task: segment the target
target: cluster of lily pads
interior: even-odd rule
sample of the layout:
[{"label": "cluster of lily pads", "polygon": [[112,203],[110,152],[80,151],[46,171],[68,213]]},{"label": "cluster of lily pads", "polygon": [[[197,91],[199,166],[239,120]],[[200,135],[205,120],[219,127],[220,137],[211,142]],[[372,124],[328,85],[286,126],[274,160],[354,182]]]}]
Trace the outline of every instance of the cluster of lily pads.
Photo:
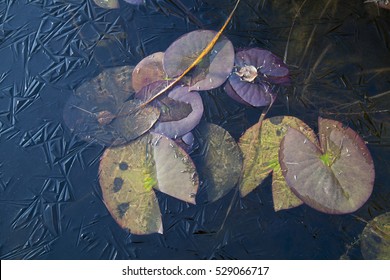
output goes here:
[{"label": "cluster of lily pads", "polygon": [[[64,120],[72,131],[87,140],[93,140],[108,146],[100,161],[99,176],[105,203],[118,224],[136,234],[162,232],[161,216],[154,189],[195,205],[200,177],[210,202],[218,200],[238,184],[241,196],[245,196],[258,186],[272,171],[273,175],[272,187],[275,210],[289,209],[304,203],[320,211],[328,213],[348,213],[357,210],[369,197],[373,188],[374,168],[370,154],[362,139],[352,130],[333,120],[319,119],[319,140],[309,126],[296,118],[287,116],[274,117],[258,122],[243,134],[237,143],[227,131],[217,125],[205,123],[199,125],[203,112],[202,100],[198,91],[205,91],[225,84],[226,93],[243,103],[261,106],[269,104],[272,98],[271,90],[273,83],[288,83],[288,71],[286,66],[270,52],[258,49],[239,51],[235,54],[231,43],[225,36],[216,44],[208,56],[179,85],[150,103],[145,103],[185,69],[213,36],[213,31],[202,30],[189,33],[178,39],[163,53],[157,53],[147,57],[134,67],[126,66],[108,69],[93,79],[81,85],[65,105]],[[202,150],[202,158],[196,167],[188,153],[195,138],[191,131],[196,127],[197,140]]]},{"label": "cluster of lily pads", "polygon": [[[207,90],[223,86],[227,94],[235,100],[249,106],[261,107],[271,104],[275,98],[274,86],[289,84],[289,70],[282,60],[267,50],[256,48],[235,51],[231,42],[224,36],[216,37],[218,32],[207,30],[197,30],[184,35],[171,44],[166,51],[153,54],[145,58],[135,66],[124,66],[107,69],[96,77],[81,85],[69,99],[64,108],[64,120],[71,131],[88,141],[95,141],[108,147],[101,158],[99,169],[99,178],[105,204],[119,225],[135,234],[163,233],[160,210],[155,191],[159,191],[191,204],[195,204],[199,197],[198,188],[206,193],[208,202],[213,202],[221,198],[238,185],[241,196],[246,196],[260,184],[272,172],[272,190],[275,211],[292,208],[304,203],[322,212],[334,214],[350,213],[361,207],[369,197],[372,191],[374,178],[374,166],[369,152],[364,142],[352,129],[343,127],[340,122],[319,118],[319,140],[312,129],[300,120],[290,116],[282,116],[261,120],[244,132],[238,142],[222,127],[201,121],[203,110],[201,94],[207,94]],[[194,161],[189,154],[195,141],[201,156]],[[193,68],[194,63],[208,46],[212,47]],[[209,45],[216,38],[215,44]]]}]

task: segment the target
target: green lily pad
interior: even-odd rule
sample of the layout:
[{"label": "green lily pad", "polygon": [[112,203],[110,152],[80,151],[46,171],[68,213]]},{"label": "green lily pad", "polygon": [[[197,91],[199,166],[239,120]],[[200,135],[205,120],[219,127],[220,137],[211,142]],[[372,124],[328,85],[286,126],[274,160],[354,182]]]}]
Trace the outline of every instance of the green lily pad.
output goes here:
[{"label": "green lily pad", "polygon": [[241,196],[244,197],[257,187],[272,171],[272,190],[274,206],[275,211],[292,208],[301,205],[303,202],[294,195],[288,186],[283,176],[279,163],[279,146],[289,127],[298,129],[314,142],[316,141],[315,133],[302,121],[294,117],[288,116],[276,116],[257,123],[248,129],[241,137],[239,141],[239,145],[243,154],[243,171],[239,187]]},{"label": "green lily pad", "polygon": [[289,128],[280,146],[279,159],[283,174],[292,191],[305,203],[319,211],[331,214],[341,214],[354,212],[362,206],[370,196],[372,192],[375,174],[372,158],[364,142],[358,134],[350,128],[346,128],[339,122],[332,120],[319,118],[320,147],[309,139],[297,129]]},{"label": "green lily pad", "polygon": [[237,183],[241,172],[242,164],[242,157],[241,152],[234,138],[223,128],[214,124],[203,123],[196,128],[196,132],[201,151],[201,156],[199,159],[199,174],[203,183],[202,187],[207,193],[208,201],[213,202],[227,194]]},{"label": "green lily pad", "polygon": [[361,240],[361,250],[362,254],[365,259],[374,260],[390,260],[390,212],[388,212],[376,217],[371,221],[367,225],[364,229],[362,233]]},{"label": "green lily pad", "polygon": [[164,136],[154,133],[149,133],[123,146],[107,148],[102,157],[99,168],[99,179],[105,204],[113,217],[120,226],[135,234],[163,233],[162,224],[159,206],[153,189],[163,192],[171,196],[195,205],[195,196],[198,186],[198,177],[193,163],[189,156],[175,142]]},{"label": "green lily pad", "polygon": [[82,84],[68,100],[65,106],[63,114],[64,120],[66,124],[72,132],[87,141],[96,141],[104,145],[122,145],[138,137],[149,130],[159,118],[160,112],[158,109],[152,106],[140,106],[142,101],[131,99],[135,93],[132,88],[131,75],[133,67],[127,66],[123,66],[105,70],[96,77]]}]

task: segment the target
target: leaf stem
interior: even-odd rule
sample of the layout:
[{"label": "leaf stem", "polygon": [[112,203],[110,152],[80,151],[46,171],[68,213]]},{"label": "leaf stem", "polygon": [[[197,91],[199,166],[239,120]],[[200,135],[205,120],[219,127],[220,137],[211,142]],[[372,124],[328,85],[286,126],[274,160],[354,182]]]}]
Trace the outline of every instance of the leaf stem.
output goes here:
[{"label": "leaf stem", "polygon": [[151,98],[140,105],[141,108],[145,106],[166,92],[170,89],[176,84],[187,74],[196,66],[200,63],[203,58],[210,52],[215,45],[218,40],[221,36],[223,32],[226,28],[238,6],[241,0],[237,0],[237,1],[233,9],[223,25],[217,33],[199,55],[192,63],[181,75],[176,78],[170,83]]}]

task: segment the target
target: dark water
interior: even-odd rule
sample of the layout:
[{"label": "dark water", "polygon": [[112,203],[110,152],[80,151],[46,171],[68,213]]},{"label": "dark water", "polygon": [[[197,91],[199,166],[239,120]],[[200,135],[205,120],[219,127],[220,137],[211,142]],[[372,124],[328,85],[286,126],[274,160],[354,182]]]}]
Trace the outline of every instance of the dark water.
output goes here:
[{"label": "dark water", "polygon": [[[376,175],[374,191],[368,202],[355,213],[347,215],[325,215],[305,206],[274,213],[269,179],[244,199],[237,198],[233,192],[215,203],[190,206],[158,192],[164,228],[164,235],[135,236],[121,229],[108,212],[102,200],[97,175],[99,158],[104,148],[96,144],[83,142],[72,135],[62,121],[62,109],[75,88],[108,67],[128,64],[134,65],[145,56],[157,51],[163,51],[182,34],[200,28],[218,30],[233,7],[235,1],[181,0],[187,10],[181,8],[172,1],[149,1],[145,7],[134,7],[120,1],[122,9],[109,11],[99,8],[91,0],[83,1],[7,1],[1,0],[0,8],[0,259],[338,259],[346,256],[352,259],[361,259],[359,236],[367,220],[390,210],[390,188],[388,179],[390,167],[390,114],[390,10],[379,9],[373,4],[365,4],[361,1],[322,0],[292,1],[243,0],[225,34],[237,48],[252,47],[265,48],[286,59],[292,74],[292,85],[281,92],[268,115],[292,115],[300,118],[315,129],[318,116],[339,120],[356,130],[367,142],[375,163]],[[242,106],[225,96],[221,89],[202,93],[205,108],[204,119],[222,126],[236,138],[257,121],[262,110]]]}]

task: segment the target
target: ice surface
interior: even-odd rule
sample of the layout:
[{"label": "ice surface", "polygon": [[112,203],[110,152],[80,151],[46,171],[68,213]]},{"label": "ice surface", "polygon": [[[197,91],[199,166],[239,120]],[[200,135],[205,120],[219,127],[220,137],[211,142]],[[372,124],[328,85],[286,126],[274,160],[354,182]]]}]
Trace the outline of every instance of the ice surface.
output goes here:
[{"label": "ice surface", "polygon": [[[182,34],[201,28],[219,30],[233,6],[233,2],[213,0],[147,1],[147,5],[135,7],[122,1],[120,9],[106,10],[98,7],[91,1],[24,0],[20,1],[0,1],[0,167],[0,259],[158,259],[338,259],[358,237],[364,225],[352,215],[330,217],[303,206],[287,211],[273,212],[270,180],[242,200],[233,191],[217,202],[192,206],[157,192],[165,235],[135,236],[121,229],[112,218],[102,201],[97,171],[100,157],[105,148],[93,142],[85,142],[74,137],[63,123],[62,112],[67,99],[77,87],[106,68],[124,65],[135,65],[145,56],[165,49]],[[291,86],[280,93],[268,116],[292,114],[314,127],[319,115],[349,124],[367,142],[375,163],[377,176],[372,197],[355,215],[366,220],[390,210],[390,195],[388,184],[390,145],[389,124],[390,66],[390,11],[355,0],[339,1],[328,0],[270,1],[247,0],[241,4],[224,34],[236,48],[258,47],[269,50],[285,60],[292,75]],[[237,104],[217,89],[202,93],[205,121],[224,127],[236,139],[259,119],[260,111]],[[349,258],[362,258],[358,250],[350,250]]]}]

